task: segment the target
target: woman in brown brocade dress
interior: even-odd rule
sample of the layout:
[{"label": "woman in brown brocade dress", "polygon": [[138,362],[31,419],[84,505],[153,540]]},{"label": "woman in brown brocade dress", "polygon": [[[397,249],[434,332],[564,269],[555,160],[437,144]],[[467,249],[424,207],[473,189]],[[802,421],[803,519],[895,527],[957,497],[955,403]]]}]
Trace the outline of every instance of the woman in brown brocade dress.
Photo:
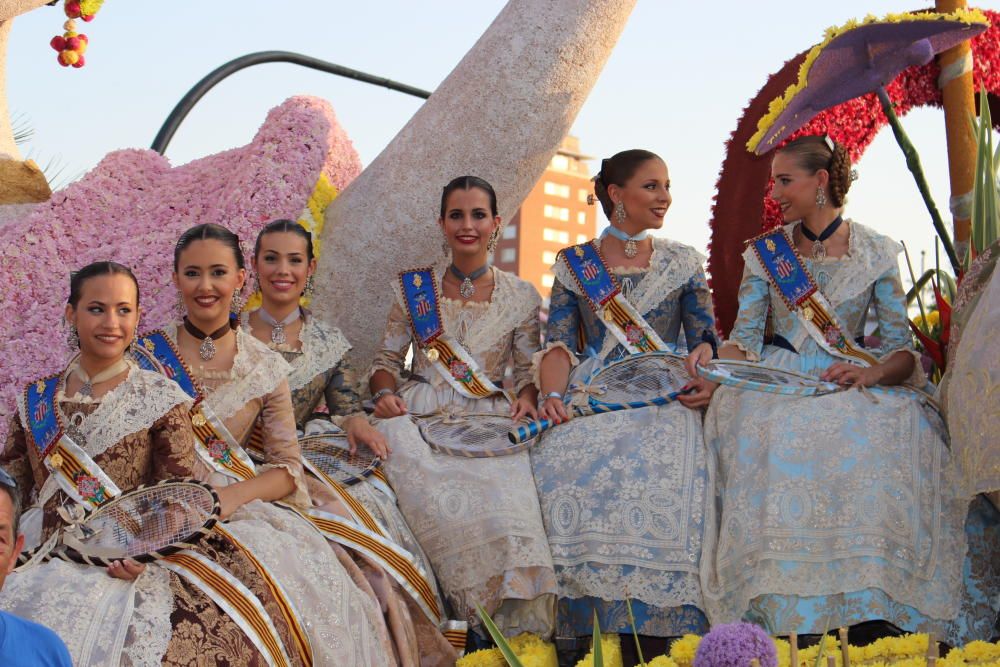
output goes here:
[{"label": "woman in brown brocade dress", "polygon": [[[138,486],[170,478],[191,477],[194,455],[188,396],[163,376],[140,369],[123,354],[134,336],[138,318],[138,287],[129,269],[108,261],[87,266],[73,276],[66,318],[78,335],[81,353],[60,376],[54,405],[69,438],[81,448],[123,493]],[[118,562],[107,569],[54,560],[9,575],[0,598],[0,608],[52,627],[68,646],[76,665],[266,665],[266,659],[238,625],[219,605],[188,580],[155,563],[146,567],[130,561]],[[76,503],[58,487],[29,429],[32,418],[22,398],[0,461],[17,481],[25,502],[36,497],[43,510],[43,538],[48,538],[62,523],[55,509]],[[223,538],[213,535],[196,548],[252,591],[268,612],[275,611],[275,600],[252,563]],[[280,639],[289,648],[294,646],[279,613],[270,614]],[[294,652],[293,664],[302,664]]]},{"label": "woman in brown brocade dress", "polygon": [[[299,304],[300,298],[308,290],[316,265],[310,233],[293,220],[275,220],[262,229],[254,246],[253,264],[261,300],[260,308],[243,315],[243,326],[256,338],[280,354],[291,366],[288,378],[299,433],[346,433],[349,443],[368,447],[383,458],[389,457],[389,448],[384,436],[371,426],[362,410],[356,377],[345,355],[351,346],[340,330],[317,319]],[[445,638],[382,568],[355,552],[350,552],[381,601],[400,664],[451,664],[457,657]],[[437,596],[437,586],[428,560],[399,510],[388,486],[361,482],[345,488],[386,530],[387,536],[412,554],[427,575],[427,581]],[[306,480],[314,506],[327,512],[344,516],[350,515],[341,500],[319,480],[308,476]],[[324,402],[328,413],[321,414],[316,411]]]}]

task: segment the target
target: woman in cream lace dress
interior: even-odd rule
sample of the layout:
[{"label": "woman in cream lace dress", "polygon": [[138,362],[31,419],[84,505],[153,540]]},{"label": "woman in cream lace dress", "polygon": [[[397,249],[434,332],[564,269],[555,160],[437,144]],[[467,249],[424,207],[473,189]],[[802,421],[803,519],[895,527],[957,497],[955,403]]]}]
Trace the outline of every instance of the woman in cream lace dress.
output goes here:
[{"label": "woman in cream lace dress", "polygon": [[[940,415],[917,394],[891,395],[853,390],[817,397],[789,397],[722,386],[715,392],[705,420],[705,435],[717,472],[720,513],[704,568],[704,590],[712,623],[747,617],[774,633],[810,633],[871,620],[887,621],[907,631],[929,631],[952,644],[989,636],[1000,599],[996,576],[980,546],[969,551],[964,527],[970,502],[961,489]],[[790,224],[752,241],[744,256],[746,262],[737,321],[720,357],[753,361],[849,386],[908,385],[922,389],[927,382],[912,346],[898,266],[899,244],[865,226],[840,217],[851,178],[847,150],[822,136],[801,137],[779,150],[773,161],[774,196]],[[775,258],[772,281],[767,251],[781,244],[792,247],[828,305],[803,307],[780,292],[788,267]],[[869,311],[874,310],[882,349],[866,352],[852,341],[863,337]],[[774,342],[765,346],[764,333],[769,310],[773,319]],[[858,357],[857,349],[875,362],[849,363],[845,359]],[[970,527],[986,518],[977,514],[970,516]]]},{"label": "woman in cream lace dress", "polygon": [[501,384],[506,367],[512,364],[514,401],[501,393],[471,399],[423,348],[415,345],[411,373],[404,381],[405,358],[415,336],[408,323],[407,305],[400,285],[388,317],[383,344],[373,363],[370,383],[380,430],[393,448],[386,469],[403,513],[437,573],[440,586],[456,617],[479,627],[476,604],[491,614],[507,635],[525,631],[547,634],[552,632],[555,581],[527,452],[491,458],[457,457],[435,452],[423,439],[410,416],[446,409],[458,412],[502,414],[517,419],[535,413],[536,390],[530,375],[530,360],[538,345],[538,294],[530,284],[487,264],[490,241],[501,229],[493,190],[484,180],[464,176],[449,183],[442,196],[440,225],[454,262],[426,270],[425,296],[440,294],[436,308],[422,313],[440,313],[445,334],[468,354],[462,377],[480,376],[485,386]]},{"label": "woman in cream lace dress", "polygon": [[[340,330],[327,324],[299,305],[301,295],[309,290],[316,266],[311,235],[297,222],[279,219],[265,226],[256,239],[253,260],[261,307],[243,315],[244,328],[271,349],[279,352],[291,367],[288,377],[298,434],[346,433],[350,444],[365,445],[385,460],[389,454],[385,437],[370,425],[362,409],[356,376],[345,355],[351,346]],[[400,664],[450,664],[458,657],[435,625],[379,566],[352,552],[379,597],[391,631]],[[442,608],[431,566],[396,505],[392,490],[383,479],[370,478],[339,490],[352,495],[384,530],[384,535],[403,548],[419,566],[431,594]],[[343,516],[350,516],[343,500],[321,481],[309,475],[306,479],[313,505],[324,511]],[[326,413],[317,412],[320,407],[326,407]]]}]

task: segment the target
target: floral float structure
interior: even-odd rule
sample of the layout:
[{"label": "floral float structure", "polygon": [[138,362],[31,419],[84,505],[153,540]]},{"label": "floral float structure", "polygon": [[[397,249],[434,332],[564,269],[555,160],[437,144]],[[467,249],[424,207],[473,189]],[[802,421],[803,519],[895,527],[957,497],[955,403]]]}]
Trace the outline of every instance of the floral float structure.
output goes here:
[{"label": "floral float structure", "polygon": [[63,365],[69,350],[55,344],[71,271],[85,264],[111,257],[133,269],[140,283],[143,329],[157,328],[176,319],[176,291],[171,282],[173,256],[170,250],[184,229],[203,222],[220,223],[240,235],[248,255],[257,232],[268,222],[279,217],[297,220],[318,238],[327,206],[361,171],[360,159],[329,104],[317,97],[295,96],[272,110],[250,144],[175,167],[153,150],[128,149],[111,153],[85,176],[5,225],[0,248],[0,301],[23,316],[0,323],[0,336],[6,343],[0,365],[0,443],[5,438],[18,387]]}]

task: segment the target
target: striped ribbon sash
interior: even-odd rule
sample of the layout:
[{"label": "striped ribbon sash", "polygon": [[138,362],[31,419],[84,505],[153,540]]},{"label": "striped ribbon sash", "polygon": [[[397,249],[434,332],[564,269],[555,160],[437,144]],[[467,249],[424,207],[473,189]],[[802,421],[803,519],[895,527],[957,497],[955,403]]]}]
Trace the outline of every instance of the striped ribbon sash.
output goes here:
[{"label": "striped ribbon sash", "polygon": [[61,383],[61,376],[57,374],[40,380],[27,386],[24,393],[25,420],[41,459],[61,490],[88,511],[95,510],[122,492],[113,481],[88,454],[65,434],[60,415],[55,403],[55,396]]},{"label": "striped ribbon sash", "polygon": [[596,244],[589,242],[564,249],[560,255],[589,306],[612,334],[630,354],[659,351],[665,351],[667,347],[656,332],[626,298],[609,270]]},{"label": "striped ribbon sash", "polygon": [[511,399],[507,392],[497,386],[484,374],[470,354],[454,339],[444,331],[436,282],[433,270],[428,268],[405,271],[399,274],[401,289],[408,317],[416,344],[431,363],[432,367],[459,393],[468,398],[484,398],[499,394]]},{"label": "striped ribbon sash", "polygon": [[255,466],[243,448],[207,404],[191,373],[170,338],[160,329],[140,337],[137,358],[140,367],[161,373],[173,380],[195,401],[189,413],[195,435],[195,449],[200,458],[213,470],[237,481],[245,481],[256,476]]},{"label": "striped ribbon sash", "polygon": [[794,313],[806,331],[821,348],[833,356],[867,366],[878,363],[876,358],[855,344],[837,318],[835,309],[825,296],[805,266],[801,257],[782,227],[749,240],[749,243],[766,274],[769,283],[775,288],[789,310]]}]

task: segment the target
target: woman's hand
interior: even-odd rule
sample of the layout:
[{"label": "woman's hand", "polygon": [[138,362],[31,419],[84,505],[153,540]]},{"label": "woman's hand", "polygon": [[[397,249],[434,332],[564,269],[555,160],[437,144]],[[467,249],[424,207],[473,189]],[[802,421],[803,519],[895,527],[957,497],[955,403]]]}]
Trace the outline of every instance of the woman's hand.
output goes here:
[{"label": "woman's hand", "polygon": [[131,559],[125,559],[114,561],[105,568],[109,576],[127,581],[133,581],[146,570],[146,565],[137,562]]},{"label": "woman's hand", "polygon": [[713,360],[713,348],[707,343],[700,343],[693,349],[689,353],[685,361],[685,366],[689,376],[693,379],[700,377],[697,373],[696,366],[704,366]]},{"label": "woman's hand", "polygon": [[550,397],[545,399],[538,412],[539,419],[548,420],[556,424],[560,424],[570,419],[565,403],[562,399],[554,397]]},{"label": "woman's hand", "polygon": [[686,407],[694,409],[706,407],[710,402],[711,398],[719,384],[708,380],[699,376],[696,376],[684,386],[683,389],[693,389],[692,393],[678,395],[678,401]]},{"label": "woman's hand", "polygon": [[[366,446],[382,460],[387,460],[391,452],[388,442],[384,435],[370,424],[364,417],[356,416],[348,419],[344,425],[348,440],[350,453],[356,453],[358,444]],[[389,397],[387,396],[379,402],[384,403]]]},{"label": "woman's hand", "polygon": [[222,487],[214,487],[220,501],[221,510],[219,520],[226,520],[242,506],[244,502],[242,495],[238,489],[238,484],[232,484]]},{"label": "woman's hand", "polygon": [[379,418],[386,419],[401,416],[407,414],[407,407],[405,401],[399,396],[395,394],[387,394],[378,400],[375,404],[374,415]]},{"label": "woman's hand", "polygon": [[838,362],[827,368],[820,376],[821,380],[832,382],[845,386],[852,386],[857,385],[870,387],[880,383],[883,379],[884,369],[882,364],[878,364],[868,367],[864,367],[845,362]]},{"label": "woman's hand", "polygon": [[511,404],[510,416],[514,422],[520,422],[523,418],[528,417],[533,420],[537,420],[538,416],[537,412],[532,400],[527,396],[520,396]]}]

